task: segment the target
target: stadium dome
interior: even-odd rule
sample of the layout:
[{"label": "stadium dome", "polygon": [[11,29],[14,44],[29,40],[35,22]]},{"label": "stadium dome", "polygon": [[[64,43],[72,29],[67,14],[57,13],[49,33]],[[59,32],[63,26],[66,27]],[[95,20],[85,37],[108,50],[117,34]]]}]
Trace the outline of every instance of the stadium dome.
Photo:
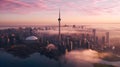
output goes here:
[{"label": "stadium dome", "polygon": [[35,36],[30,36],[25,39],[26,40],[37,40],[39,39]]}]

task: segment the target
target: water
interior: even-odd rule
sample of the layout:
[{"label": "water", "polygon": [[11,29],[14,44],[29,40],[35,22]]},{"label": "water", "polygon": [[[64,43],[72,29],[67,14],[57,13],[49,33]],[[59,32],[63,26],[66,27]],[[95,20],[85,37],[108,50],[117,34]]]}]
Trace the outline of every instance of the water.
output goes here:
[{"label": "water", "polygon": [[[98,54],[100,54],[96,51],[88,49],[89,50],[78,50],[72,51],[62,56],[61,56],[59,60],[52,59],[45,56],[46,55],[41,55],[40,53],[36,52],[32,54],[31,53],[28,57],[24,58],[21,58],[17,56],[14,56],[14,55],[3,50],[0,51],[0,67],[93,67],[93,63],[100,63],[112,65],[119,67],[120,67],[120,61],[118,61],[112,62],[103,60],[99,58],[98,59]],[[108,55],[110,54],[107,54],[104,56]]]},{"label": "water", "polygon": [[32,54],[28,57],[23,59],[19,57],[15,56],[13,56],[13,55],[8,53],[4,51],[0,51],[0,67],[51,67],[49,66],[54,67],[58,67],[58,62],[56,60],[52,59],[49,58],[45,56],[40,54],[41,53],[34,53]]}]

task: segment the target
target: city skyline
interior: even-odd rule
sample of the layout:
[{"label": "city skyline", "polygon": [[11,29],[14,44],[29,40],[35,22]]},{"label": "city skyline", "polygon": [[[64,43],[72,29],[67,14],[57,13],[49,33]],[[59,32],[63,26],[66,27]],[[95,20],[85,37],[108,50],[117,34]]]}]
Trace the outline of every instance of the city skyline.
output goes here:
[{"label": "city skyline", "polygon": [[68,0],[70,1],[64,0],[28,0],[1,0],[0,3],[0,24],[4,24],[2,25],[9,24],[57,24],[57,20],[59,8],[61,9],[62,16],[63,22],[62,20],[62,24],[72,24],[89,23],[120,23],[120,18],[119,20],[120,15],[119,10],[120,12],[120,1],[118,0],[86,0],[82,1],[78,0]]}]

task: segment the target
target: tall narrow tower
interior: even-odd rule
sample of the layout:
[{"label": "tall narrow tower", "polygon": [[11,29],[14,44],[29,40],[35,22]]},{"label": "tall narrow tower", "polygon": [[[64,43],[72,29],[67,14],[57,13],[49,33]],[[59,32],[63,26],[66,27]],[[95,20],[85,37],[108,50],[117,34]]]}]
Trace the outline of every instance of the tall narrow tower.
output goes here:
[{"label": "tall narrow tower", "polygon": [[108,44],[109,46],[109,32],[106,32],[106,41]]},{"label": "tall narrow tower", "polygon": [[58,20],[59,24],[59,41],[61,41],[61,22],[60,24],[61,20],[60,8],[59,11],[59,16]]}]

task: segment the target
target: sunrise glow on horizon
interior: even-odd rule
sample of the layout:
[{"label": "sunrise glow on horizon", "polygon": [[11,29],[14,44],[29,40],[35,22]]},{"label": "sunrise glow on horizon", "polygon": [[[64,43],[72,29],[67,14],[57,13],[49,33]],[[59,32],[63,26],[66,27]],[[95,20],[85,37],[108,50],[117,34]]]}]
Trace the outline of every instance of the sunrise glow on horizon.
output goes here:
[{"label": "sunrise glow on horizon", "polygon": [[72,24],[89,23],[120,23],[120,18],[119,20],[120,14],[120,0],[0,0],[0,24],[57,24],[58,14],[59,9],[60,7],[61,11],[62,24]]}]

